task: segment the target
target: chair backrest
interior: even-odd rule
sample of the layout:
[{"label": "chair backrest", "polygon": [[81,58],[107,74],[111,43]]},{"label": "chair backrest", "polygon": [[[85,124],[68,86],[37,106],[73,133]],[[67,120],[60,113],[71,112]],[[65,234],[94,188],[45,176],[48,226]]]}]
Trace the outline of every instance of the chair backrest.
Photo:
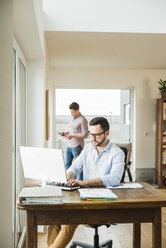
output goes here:
[{"label": "chair backrest", "polygon": [[132,149],[132,143],[116,143],[117,147],[118,146],[124,151],[125,155],[125,162],[127,165],[129,161],[130,162],[131,155]]},{"label": "chair backrest", "polygon": [[120,145],[121,151],[122,149],[125,155],[125,163],[126,165],[128,151],[126,147],[121,147]]}]

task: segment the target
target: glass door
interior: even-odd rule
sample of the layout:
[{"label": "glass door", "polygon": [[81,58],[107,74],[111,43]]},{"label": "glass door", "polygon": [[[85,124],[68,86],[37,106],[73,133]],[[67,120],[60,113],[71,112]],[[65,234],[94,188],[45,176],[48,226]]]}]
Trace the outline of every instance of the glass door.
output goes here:
[{"label": "glass door", "polygon": [[[26,69],[22,61],[17,55],[16,51],[14,51],[14,80],[14,90],[14,114],[15,124],[14,131],[15,135],[14,136],[14,158],[15,164],[14,162],[15,169],[14,167],[15,181],[14,189],[15,193],[15,205],[16,207],[16,201],[18,197],[18,195],[23,185],[25,184],[24,179],[19,152],[19,146],[25,146],[26,144]],[[14,240],[14,247],[22,247],[22,243],[24,238],[25,230],[25,216],[23,211],[20,211],[15,207],[15,211],[14,216],[15,216],[14,223],[14,231],[15,235]]]}]

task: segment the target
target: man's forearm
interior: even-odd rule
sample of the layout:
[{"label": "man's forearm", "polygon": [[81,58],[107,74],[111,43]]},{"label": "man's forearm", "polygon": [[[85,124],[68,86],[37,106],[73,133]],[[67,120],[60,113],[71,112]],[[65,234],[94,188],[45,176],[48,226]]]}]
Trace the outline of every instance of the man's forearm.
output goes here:
[{"label": "man's forearm", "polygon": [[71,134],[72,138],[81,139],[79,140],[85,139],[86,136],[84,135],[72,135]]},{"label": "man's forearm", "polygon": [[93,179],[85,180],[85,185],[88,186],[103,186],[103,183],[101,179],[99,178],[95,178],[97,179]]},{"label": "man's forearm", "polygon": [[103,182],[102,181],[100,178],[95,178],[97,179],[92,179],[80,181],[78,180],[73,180],[76,182],[73,182],[73,186],[75,184],[80,186],[83,187],[98,186],[98,187],[103,186]]},{"label": "man's forearm", "polygon": [[[103,186],[103,183],[101,179],[99,178],[93,179],[83,180],[83,181],[75,179],[70,178],[68,181],[68,185],[71,186],[75,186],[77,185],[81,187],[86,187],[95,186],[99,186],[97,187]],[[72,173],[74,175],[71,171],[70,173]]]}]

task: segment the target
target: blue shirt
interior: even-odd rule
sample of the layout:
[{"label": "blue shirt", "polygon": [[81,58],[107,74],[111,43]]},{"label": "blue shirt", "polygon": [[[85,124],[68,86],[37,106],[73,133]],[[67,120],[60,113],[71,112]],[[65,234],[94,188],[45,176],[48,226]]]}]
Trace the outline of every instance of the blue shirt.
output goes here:
[{"label": "blue shirt", "polygon": [[91,143],[85,146],[80,155],[76,158],[75,162],[71,165],[67,171],[68,172],[73,172],[75,176],[78,176],[83,170],[83,180],[85,180],[99,178],[102,180],[104,186],[108,187],[109,186],[114,186],[119,184],[121,180],[124,169],[124,152],[117,146],[109,141],[107,145],[103,151],[99,154],[98,155],[97,148]]}]

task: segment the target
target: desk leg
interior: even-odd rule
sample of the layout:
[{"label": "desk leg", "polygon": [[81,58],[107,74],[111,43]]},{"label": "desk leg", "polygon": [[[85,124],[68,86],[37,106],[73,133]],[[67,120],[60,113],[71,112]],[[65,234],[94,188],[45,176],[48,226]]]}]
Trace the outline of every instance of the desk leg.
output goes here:
[{"label": "desk leg", "polygon": [[32,211],[27,211],[26,216],[26,248],[37,248],[37,227],[34,222],[34,212]]},{"label": "desk leg", "polygon": [[141,248],[141,223],[134,223],[133,226],[133,248]]},{"label": "desk leg", "polygon": [[161,231],[161,208],[157,208],[159,209],[154,209],[154,215],[153,230],[152,245],[153,248],[161,248],[162,246],[162,242],[161,238],[162,240]]}]

